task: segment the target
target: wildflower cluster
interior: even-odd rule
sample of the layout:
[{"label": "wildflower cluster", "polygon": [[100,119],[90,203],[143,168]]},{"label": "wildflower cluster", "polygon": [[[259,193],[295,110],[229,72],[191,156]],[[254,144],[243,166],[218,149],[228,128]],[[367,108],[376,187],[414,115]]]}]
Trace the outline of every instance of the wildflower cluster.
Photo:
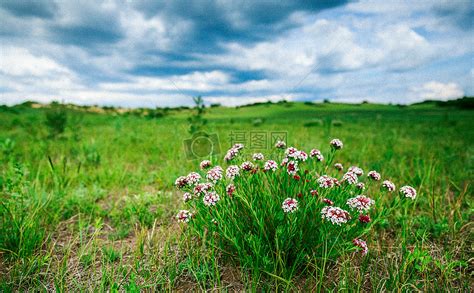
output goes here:
[{"label": "wildflower cluster", "polygon": [[[175,182],[176,187],[183,191],[183,201],[189,208],[180,210],[176,217],[178,222],[188,224],[188,231],[207,241],[213,241],[212,246],[221,246],[222,250],[230,252],[244,264],[248,261],[257,259],[259,263],[281,267],[281,260],[290,263],[304,261],[297,255],[321,255],[328,252],[323,247],[337,247],[331,251],[331,255],[335,256],[352,251],[351,243],[364,255],[368,255],[368,244],[359,237],[364,237],[380,214],[382,202],[378,199],[395,190],[395,184],[388,180],[381,181],[383,176],[373,169],[365,177],[363,169],[357,166],[350,166],[345,173],[339,172],[344,169],[342,163],[332,164],[334,157],[344,145],[339,139],[333,139],[326,148],[326,152],[313,148],[307,153],[294,147],[287,147],[283,141],[276,142],[275,147],[276,156],[271,158],[261,153],[246,153],[243,145],[237,144],[228,150],[224,158],[227,164],[224,168],[210,161],[202,161],[199,166],[201,171],[178,177]],[[416,191],[413,187],[404,186],[399,190],[402,197],[415,199]],[[213,237],[205,236],[211,231]],[[337,238],[329,233],[338,233]],[[321,217],[314,217],[318,212]],[[377,209],[373,208],[377,202]]]}]

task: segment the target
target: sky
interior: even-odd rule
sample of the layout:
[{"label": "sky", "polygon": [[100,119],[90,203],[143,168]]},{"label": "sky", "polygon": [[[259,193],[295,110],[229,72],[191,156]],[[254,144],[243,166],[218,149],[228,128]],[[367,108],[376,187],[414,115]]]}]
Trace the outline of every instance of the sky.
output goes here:
[{"label": "sky", "polygon": [[192,96],[202,95],[207,104],[216,103],[229,106],[268,101],[319,101],[395,103],[407,104],[427,100],[446,100],[474,94],[474,36],[473,32],[474,4],[472,0],[430,1],[347,1],[343,0],[311,1],[230,1],[183,1],[115,0],[33,1],[0,0],[0,104],[12,105],[28,100],[46,103],[52,101],[80,104],[132,107],[192,106]]}]

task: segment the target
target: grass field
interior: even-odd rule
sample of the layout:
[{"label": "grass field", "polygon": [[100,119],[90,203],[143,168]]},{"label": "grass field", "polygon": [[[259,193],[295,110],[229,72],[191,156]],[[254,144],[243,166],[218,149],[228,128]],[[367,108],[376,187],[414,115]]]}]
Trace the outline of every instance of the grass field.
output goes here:
[{"label": "grass field", "polygon": [[[198,168],[200,160],[190,160],[184,151],[183,140],[190,138],[188,118],[194,110],[169,110],[163,117],[153,118],[112,112],[98,113],[77,109],[67,109],[67,126],[64,132],[52,138],[45,122],[46,108],[35,109],[25,106],[0,109],[1,168],[0,173],[1,202],[0,211],[0,292],[48,290],[68,291],[211,290],[306,290],[381,291],[470,291],[473,285],[472,272],[472,197],[474,122],[472,111],[438,107],[431,104],[405,107],[367,104],[360,105],[281,103],[234,108],[215,107],[206,109],[204,131],[218,135],[221,147],[220,162],[231,143],[232,133],[245,133],[248,139],[252,132],[287,132],[288,144],[307,151],[315,147],[327,152],[331,138],[340,138],[345,144],[337,159],[345,166],[356,164],[366,170],[378,170],[384,178],[390,178],[398,187],[407,184],[417,188],[418,196],[408,211],[395,210],[374,226],[367,236],[370,252],[364,259],[351,253],[321,262],[314,258],[315,272],[325,272],[322,276],[306,270],[289,278],[251,271],[241,266],[236,258],[222,253],[188,231],[185,225],[176,222],[175,215],[183,206],[182,193],[173,186],[176,178]],[[271,148],[250,150],[268,154]]]}]

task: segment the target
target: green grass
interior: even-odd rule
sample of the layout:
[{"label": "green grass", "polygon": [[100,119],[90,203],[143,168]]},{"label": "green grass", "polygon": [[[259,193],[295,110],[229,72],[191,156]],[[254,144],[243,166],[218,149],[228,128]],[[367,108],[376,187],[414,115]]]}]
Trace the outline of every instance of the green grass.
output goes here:
[{"label": "green grass", "polygon": [[398,185],[405,183],[416,187],[419,193],[409,219],[409,225],[402,225],[406,219],[402,210],[387,215],[372,232],[369,257],[361,259],[349,254],[328,259],[324,264],[316,258],[307,261],[313,268],[288,280],[270,274],[258,275],[240,265],[236,258],[221,253],[190,234],[174,218],[176,211],[184,207],[180,193],[172,186],[177,177],[197,169],[198,160],[187,160],[182,141],[189,138],[187,119],[192,110],[170,111],[162,118],[152,119],[135,115],[101,114],[69,109],[66,130],[52,138],[46,123],[46,110],[24,107],[2,108],[0,114],[0,149],[1,153],[0,190],[0,291],[51,290],[75,291],[84,290],[186,290],[190,289],[255,290],[350,290],[379,291],[383,289],[406,291],[419,290],[428,291],[469,290],[473,286],[469,261],[471,257],[472,197],[474,122],[472,111],[424,105],[405,107],[394,106],[329,104],[313,105],[288,103],[235,108],[212,108],[207,110],[205,131],[219,135],[223,155],[229,146],[231,131],[287,131],[289,144],[308,151],[312,148],[325,148],[331,138],[338,137],[345,143],[338,160],[346,166],[357,164],[367,171],[375,168]]}]

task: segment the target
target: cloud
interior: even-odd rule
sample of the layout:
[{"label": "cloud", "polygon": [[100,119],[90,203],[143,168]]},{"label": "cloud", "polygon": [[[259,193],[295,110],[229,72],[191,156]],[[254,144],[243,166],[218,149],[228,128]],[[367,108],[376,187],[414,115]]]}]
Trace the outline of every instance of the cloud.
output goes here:
[{"label": "cloud", "polygon": [[48,3],[40,1],[29,1],[7,0],[2,0],[0,3],[0,8],[6,10],[12,14],[16,16],[23,17],[29,17],[50,18],[54,17],[56,9],[56,5],[53,1]]},{"label": "cloud", "polygon": [[54,23],[48,25],[49,36],[52,42],[78,45],[84,48],[92,47],[97,44],[110,43],[115,43],[124,37],[121,23],[118,17],[119,5],[113,2],[81,1],[77,2],[73,1],[61,1],[59,7],[58,16]]},{"label": "cloud", "polygon": [[466,3],[445,1],[432,3],[363,1],[239,1],[117,1],[15,1],[5,0],[0,2],[0,80],[0,103],[36,99],[43,101],[56,100],[93,104],[99,103],[132,106],[190,104],[192,95],[203,95],[208,101],[231,105],[290,97],[294,100],[333,100],[357,102],[364,100],[379,102],[406,103],[428,97],[443,99],[456,93],[472,94],[472,59],[474,55],[472,32],[472,7]]},{"label": "cloud", "polygon": [[453,82],[448,83],[444,83],[435,81],[431,81],[418,86],[412,87],[410,90],[411,94],[411,98],[413,101],[434,100],[447,100],[457,98],[464,96],[464,92],[458,84]]},{"label": "cloud", "polygon": [[27,50],[23,48],[13,47],[3,47],[0,57],[0,65],[1,63],[0,71],[1,73],[18,77],[19,76],[42,76],[52,74],[66,74],[70,73],[68,69],[49,58],[44,56],[34,56]]}]

